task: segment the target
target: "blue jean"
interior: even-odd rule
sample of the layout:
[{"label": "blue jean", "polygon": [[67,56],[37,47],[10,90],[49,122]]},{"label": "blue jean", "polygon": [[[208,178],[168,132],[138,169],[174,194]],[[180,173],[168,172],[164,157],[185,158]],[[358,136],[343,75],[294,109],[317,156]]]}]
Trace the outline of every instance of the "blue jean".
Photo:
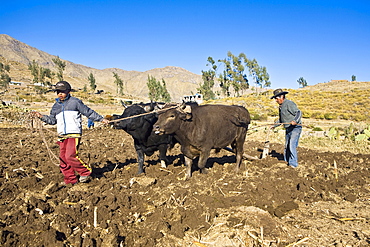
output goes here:
[{"label": "blue jean", "polygon": [[302,126],[291,126],[286,129],[286,138],[284,156],[284,160],[289,163],[288,164],[289,166],[296,167],[298,166],[298,158],[297,149],[300,136],[302,130]]}]

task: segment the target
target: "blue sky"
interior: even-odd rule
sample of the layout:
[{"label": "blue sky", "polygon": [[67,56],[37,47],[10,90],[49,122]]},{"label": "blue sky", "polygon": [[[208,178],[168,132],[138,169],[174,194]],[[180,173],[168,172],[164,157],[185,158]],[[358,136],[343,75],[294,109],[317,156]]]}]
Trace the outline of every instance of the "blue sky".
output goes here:
[{"label": "blue sky", "polygon": [[209,55],[216,60],[226,58],[228,50],[238,56],[242,51],[250,59],[255,58],[261,66],[265,66],[270,76],[271,88],[298,88],[297,78],[304,77],[309,85],[341,79],[351,80],[351,76],[355,75],[358,81],[370,81],[370,1],[312,0],[288,0],[282,1],[274,0],[250,1],[246,0],[212,1],[193,0],[157,1],[132,0],[128,1],[100,0],[91,1],[71,0],[58,1],[48,0],[36,0],[28,1],[12,0],[2,2],[0,6],[0,32],[48,53],[69,61],[98,69],[113,68],[142,71],[169,66],[178,66],[197,74],[209,69],[206,65]]}]

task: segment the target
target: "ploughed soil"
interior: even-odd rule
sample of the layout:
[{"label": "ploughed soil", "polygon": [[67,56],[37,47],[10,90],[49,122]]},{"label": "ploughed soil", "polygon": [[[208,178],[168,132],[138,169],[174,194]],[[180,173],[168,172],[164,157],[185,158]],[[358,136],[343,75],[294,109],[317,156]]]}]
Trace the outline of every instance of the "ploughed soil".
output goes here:
[{"label": "ploughed soil", "polygon": [[[52,155],[58,153],[56,129],[44,127],[42,132],[29,128],[0,128],[0,246],[242,246],[370,246],[370,155],[341,152],[321,152],[299,147],[300,164],[298,168],[287,167],[282,160],[283,144],[271,143],[268,157],[252,161],[244,160],[239,172],[235,171],[235,156],[224,149],[217,153],[212,152],[207,164],[209,174],[201,174],[194,168],[192,179],[185,180],[184,160],[178,145],[168,152],[171,163],[167,168],[161,168],[157,153],[145,159],[146,175],[137,175],[137,161],[132,139],[126,132],[106,127],[97,127],[92,130],[85,130],[80,149],[80,157],[92,165],[94,173],[93,180],[87,184],[62,185],[63,178],[56,163],[56,157]],[[245,154],[260,157],[264,146],[263,142],[252,141],[247,139],[245,146]]]}]

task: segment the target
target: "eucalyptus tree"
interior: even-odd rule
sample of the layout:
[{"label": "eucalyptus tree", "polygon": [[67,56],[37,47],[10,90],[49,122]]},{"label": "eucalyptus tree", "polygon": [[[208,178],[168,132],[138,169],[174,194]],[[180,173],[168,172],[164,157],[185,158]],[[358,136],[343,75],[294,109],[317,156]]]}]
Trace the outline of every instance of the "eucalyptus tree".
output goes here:
[{"label": "eucalyptus tree", "polygon": [[257,92],[258,87],[261,88],[269,87],[271,86],[271,82],[268,80],[270,79],[266,67],[262,66],[259,65],[256,59],[251,59],[253,60],[247,59],[247,65],[249,70],[249,74],[256,86],[256,91],[258,95],[258,90]]},{"label": "eucalyptus tree", "polygon": [[66,65],[66,62],[61,60],[58,55],[57,57],[52,59],[52,60],[55,64],[57,68],[58,72],[57,73],[57,77],[59,81],[62,81],[63,79],[63,73],[65,69]]},{"label": "eucalyptus tree", "polygon": [[48,74],[49,76],[49,70],[41,66],[34,60],[33,59],[32,63],[29,63],[28,68],[31,72],[31,74],[33,77],[33,83],[38,83],[45,84],[45,78]]},{"label": "eucalyptus tree", "polygon": [[247,76],[244,71],[245,71],[245,67],[247,59],[244,53],[240,53],[239,56],[235,56],[229,51],[227,54],[227,58],[217,60],[224,63],[224,71],[219,75],[220,85],[223,90],[227,96],[230,96],[230,87],[233,87],[235,93],[239,97],[239,91],[249,88],[249,84],[248,81]]},{"label": "eucalyptus tree", "polygon": [[215,63],[214,59],[212,57],[208,57],[206,66],[211,66],[210,70],[204,71],[202,69],[202,76],[203,82],[197,89],[199,93],[203,95],[203,99],[206,100],[215,99],[215,94],[213,91],[213,86],[214,88],[216,74],[217,66]]},{"label": "eucalyptus tree", "polygon": [[300,77],[297,81],[300,86],[302,87],[306,87],[308,85],[306,80],[302,77]]},{"label": "eucalyptus tree", "polygon": [[96,82],[96,80],[93,74],[91,73],[90,73],[87,79],[88,79],[90,87],[92,91],[95,91],[96,87],[97,87]]},{"label": "eucalyptus tree", "polygon": [[1,87],[7,89],[11,81],[11,77],[9,75],[10,70],[10,66],[2,63],[0,63],[0,85]]},{"label": "eucalyptus tree", "polygon": [[117,88],[117,92],[119,95],[123,95],[123,81],[117,73],[113,72],[113,76],[115,79],[114,84],[116,84]]},{"label": "eucalyptus tree", "polygon": [[155,101],[171,102],[171,97],[167,89],[165,80],[163,79],[162,78],[162,83],[154,77],[149,75],[148,74],[147,88],[148,86],[149,96],[150,100]]},{"label": "eucalyptus tree", "polygon": [[33,80],[32,78],[33,83],[38,83],[39,81],[39,66],[34,59],[31,64],[30,62],[28,65],[28,70],[32,71],[31,72],[31,76],[32,74]]},{"label": "eucalyptus tree", "polygon": [[49,69],[50,68],[45,68],[44,71],[45,76],[50,79],[50,82],[46,81],[47,84],[50,85],[52,84],[53,79],[55,75],[56,74]]}]

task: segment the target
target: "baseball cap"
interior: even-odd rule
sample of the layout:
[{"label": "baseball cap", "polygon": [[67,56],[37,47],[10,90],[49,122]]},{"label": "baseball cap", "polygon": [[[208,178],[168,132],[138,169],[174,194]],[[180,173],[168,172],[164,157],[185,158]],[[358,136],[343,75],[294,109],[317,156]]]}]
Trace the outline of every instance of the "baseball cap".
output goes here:
[{"label": "baseball cap", "polygon": [[55,91],[71,91],[71,86],[68,82],[64,81],[59,81],[55,86]]}]

